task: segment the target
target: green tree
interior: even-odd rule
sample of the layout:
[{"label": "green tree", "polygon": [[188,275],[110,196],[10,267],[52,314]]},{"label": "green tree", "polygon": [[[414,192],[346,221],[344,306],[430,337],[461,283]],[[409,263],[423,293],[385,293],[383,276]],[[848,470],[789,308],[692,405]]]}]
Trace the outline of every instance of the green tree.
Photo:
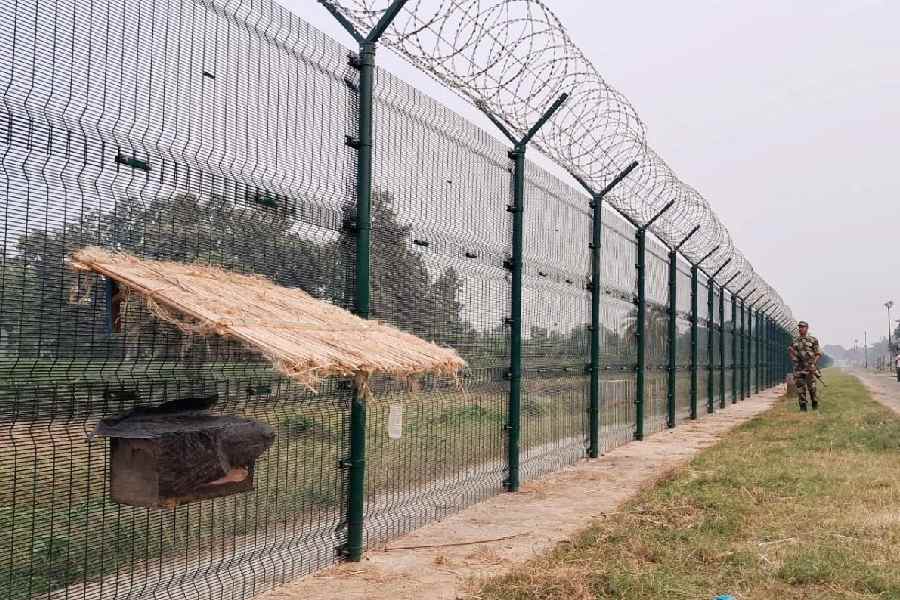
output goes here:
[{"label": "green tree", "polygon": [[[370,260],[370,318],[382,320],[426,338],[450,344],[466,331],[462,316],[462,306],[458,299],[461,285],[459,277],[455,270],[448,268],[431,285],[427,266],[420,253],[415,249],[411,235],[412,225],[400,223],[393,206],[395,198],[387,191],[376,191],[372,197],[372,226]],[[352,227],[345,227],[341,234],[325,253],[334,260],[334,282],[342,281],[343,285],[335,285],[330,299],[337,304],[352,308],[355,262],[356,237]],[[355,222],[355,209],[347,206],[344,210],[344,223],[351,224]]]},{"label": "green tree", "polygon": [[[284,286],[301,288],[311,294],[347,308],[352,306],[355,259],[355,235],[347,228],[330,240],[320,241],[294,217],[293,207],[283,198],[237,203],[219,194],[205,197],[182,193],[145,202],[135,197],[118,203],[112,211],[89,213],[55,228],[32,230],[18,240],[15,254],[3,262],[2,314],[0,318],[0,352],[13,350],[21,356],[152,357],[194,361],[222,359],[218,351],[232,352],[225,344],[214,345],[211,356],[207,342],[188,345],[175,327],[150,316],[140,303],[128,303],[123,334],[106,335],[105,285],[99,277],[73,271],[64,263],[69,253],[90,244],[126,251],[149,258],[219,265],[240,272],[261,274]],[[463,320],[459,295],[461,283],[456,271],[449,267],[431,285],[424,259],[412,249],[411,226],[399,223],[389,193],[379,192],[373,201],[373,234],[371,270],[373,318],[383,318],[404,329],[451,345],[465,338],[471,328]]]}]

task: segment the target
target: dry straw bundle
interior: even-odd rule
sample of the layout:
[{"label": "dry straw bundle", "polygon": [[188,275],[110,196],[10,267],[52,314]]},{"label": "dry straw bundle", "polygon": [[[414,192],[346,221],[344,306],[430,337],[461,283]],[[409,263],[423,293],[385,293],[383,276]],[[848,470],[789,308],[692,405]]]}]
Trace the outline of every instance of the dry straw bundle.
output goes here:
[{"label": "dry straw bundle", "polygon": [[238,340],[260,352],[287,376],[310,388],[328,376],[350,376],[365,390],[369,375],[384,374],[400,379],[426,374],[455,377],[466,364],[454,350],[441,347],[382,323],[362,319],[345,310],[314,298],[300,289],[282,287],[261,276],[239,274],[211,266],[147,260],[95,247],[87,247],[74,253],[70,260],[75,269],[100,274],[115,281],[132,293],[142,296],[153,313],[191,335],[215,335]]}]

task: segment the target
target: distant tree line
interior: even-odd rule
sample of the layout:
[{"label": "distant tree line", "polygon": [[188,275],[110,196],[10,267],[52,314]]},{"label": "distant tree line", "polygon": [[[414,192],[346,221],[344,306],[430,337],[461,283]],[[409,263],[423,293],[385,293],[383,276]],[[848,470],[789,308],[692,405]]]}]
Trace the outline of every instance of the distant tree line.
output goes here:
[{"label": "distant tree line", "polygon": [[[295,216],[296,208],[276,199],[237,202],[226,195],[181,193],[148,201],[137,198],[120,201],[112,209],[87,211],[54,227],[33,228],[20,236],[0,267],[0,356],[54,359],[63,357],[85,359],[158,359],[196,362],[234,359],[235,347],[213,340],[189,341],[173,326],[149,315],[141,302],[128,303],[122,333],[108,331],[104,283],[94,275],[76,272],[66,265],[66,257],[75,249],[94,244],[149,258],[216,265],[246,273],[259,273],[284,286],[301,288],[316,297],[351,310],[353,306],[356,238],[351,226],[328,230],[303,224]],[[468,320],[461,296],[464,280],[452,265],[432,275],[421,252],[413,244],[410,225],[400,222],[390,194],[381,190],[373,195],[371,265],[371,315],[437,343],[457,348],[472,363],[502,366],[508,359],[508,325],[502,322],[479,330]],[[581,323],[566,331],[533,325],[526,330],[523,350],[528,364],[576,364],[589,362],[590,334],[588,323]],[[606,363],[626,364],[635,362],[636,309],[631,308],[620,331],[601,324],[601,345]],[[664,362],[668,320],[664,309],[651,306],[648,310],[648,349],[651,364]],[[680,364],[688,361],[690,345],[690,332],[681,332],[678,339]],[[353,223],[353,208],[347,206],[341,216],[345,224]],[[476,289],[467,291],[467,301],[477,303]]]}]

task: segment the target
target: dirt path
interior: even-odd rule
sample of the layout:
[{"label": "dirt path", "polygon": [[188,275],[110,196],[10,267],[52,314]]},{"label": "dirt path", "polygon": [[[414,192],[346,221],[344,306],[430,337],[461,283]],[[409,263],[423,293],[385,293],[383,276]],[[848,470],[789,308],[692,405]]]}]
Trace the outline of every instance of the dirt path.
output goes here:
[{"label": "dirt path", "polygon": [[849,370],[855,376],[860,379],[868,390],[872,395],[874,399],[891,409],[900,414],[900,382],[898,382],[894,373],[878,372],[859,369]]},{"label": "dirt path", "polygon": [[[496,496],[437,523],[429,525],[391,542],[386,550],[370,551],[362,563],[347,563],[287,585],[262,596],[265,600],[344,600],[351,599],[386,600],[424,599],[453,600],[464,596],[466,582],[471,578],[495,575],[546,550],[589,525],[590,521],[614,510],[627,499],[714,443],[727,431],[769,408],[783,391],[783,386],[752,397],[714,415],[618,448],[595,460],[585,461],[539,480],[523,484],[521,493]],[[392,549],[402,547],[444,545],[438,548]],[[480,540],[499,540],[471,544]]]}]

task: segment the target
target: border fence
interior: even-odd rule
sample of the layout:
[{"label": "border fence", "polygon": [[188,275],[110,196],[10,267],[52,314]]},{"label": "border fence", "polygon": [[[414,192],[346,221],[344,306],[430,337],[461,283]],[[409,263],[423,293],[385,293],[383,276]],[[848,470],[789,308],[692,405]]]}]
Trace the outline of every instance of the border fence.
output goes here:
[{"label": "border fence", "polygon": [[[370,25],[374,39],[356,33],[361,52],[350,51],[269,0],[4,0],[0,5],[0,193],[3,219],[0,319],[0,598],[246,598],[341,560],[358,560],[362,551],[543,474],[726,407],[783,378],[790,314],[707,216],[681,227],[707,205],[678,187],[636,132],[615,137],[639,152],[615,169],[622,151],[606,162],[601,176],[566,163],[584,193],[525,158],[531,141],[557,161],[562,121],[592,106],[584,89],[548,102],[524,128],[486,96],[474,98],[512,142],[506,144],[374,65],[377,35],[415,61],[397,20],[403,1],[382,12],[327,5],[351,29]],[[109,281],[68,268],[67,255],[91,244],[150,258],[211,264],[264,277],[458,350],[468,363],[460,384],[429,377],[409,384],[375,380],[370,401],[357,397],[351,382],[336,378],[313,392],[275,373],[263,358],[232,341],[190,335],[154,317],[145,302],[127,297],[113,320]],[[216,413],[250,417],[272,425],[277,439],[256,467],[255,491],[162,510],[121,505],[109,499],[108,440],[90,436],[99,419],[160,401],[217,393]],[[647,177],[665,181],[652,192],[679,198],[677,223],[662,204],[651,211],[631,196],[648,192]],[[619,97],[606,91],[620,116],[629,110]],[[403,421],[399,438],[387,426],[399,414]]]}]

